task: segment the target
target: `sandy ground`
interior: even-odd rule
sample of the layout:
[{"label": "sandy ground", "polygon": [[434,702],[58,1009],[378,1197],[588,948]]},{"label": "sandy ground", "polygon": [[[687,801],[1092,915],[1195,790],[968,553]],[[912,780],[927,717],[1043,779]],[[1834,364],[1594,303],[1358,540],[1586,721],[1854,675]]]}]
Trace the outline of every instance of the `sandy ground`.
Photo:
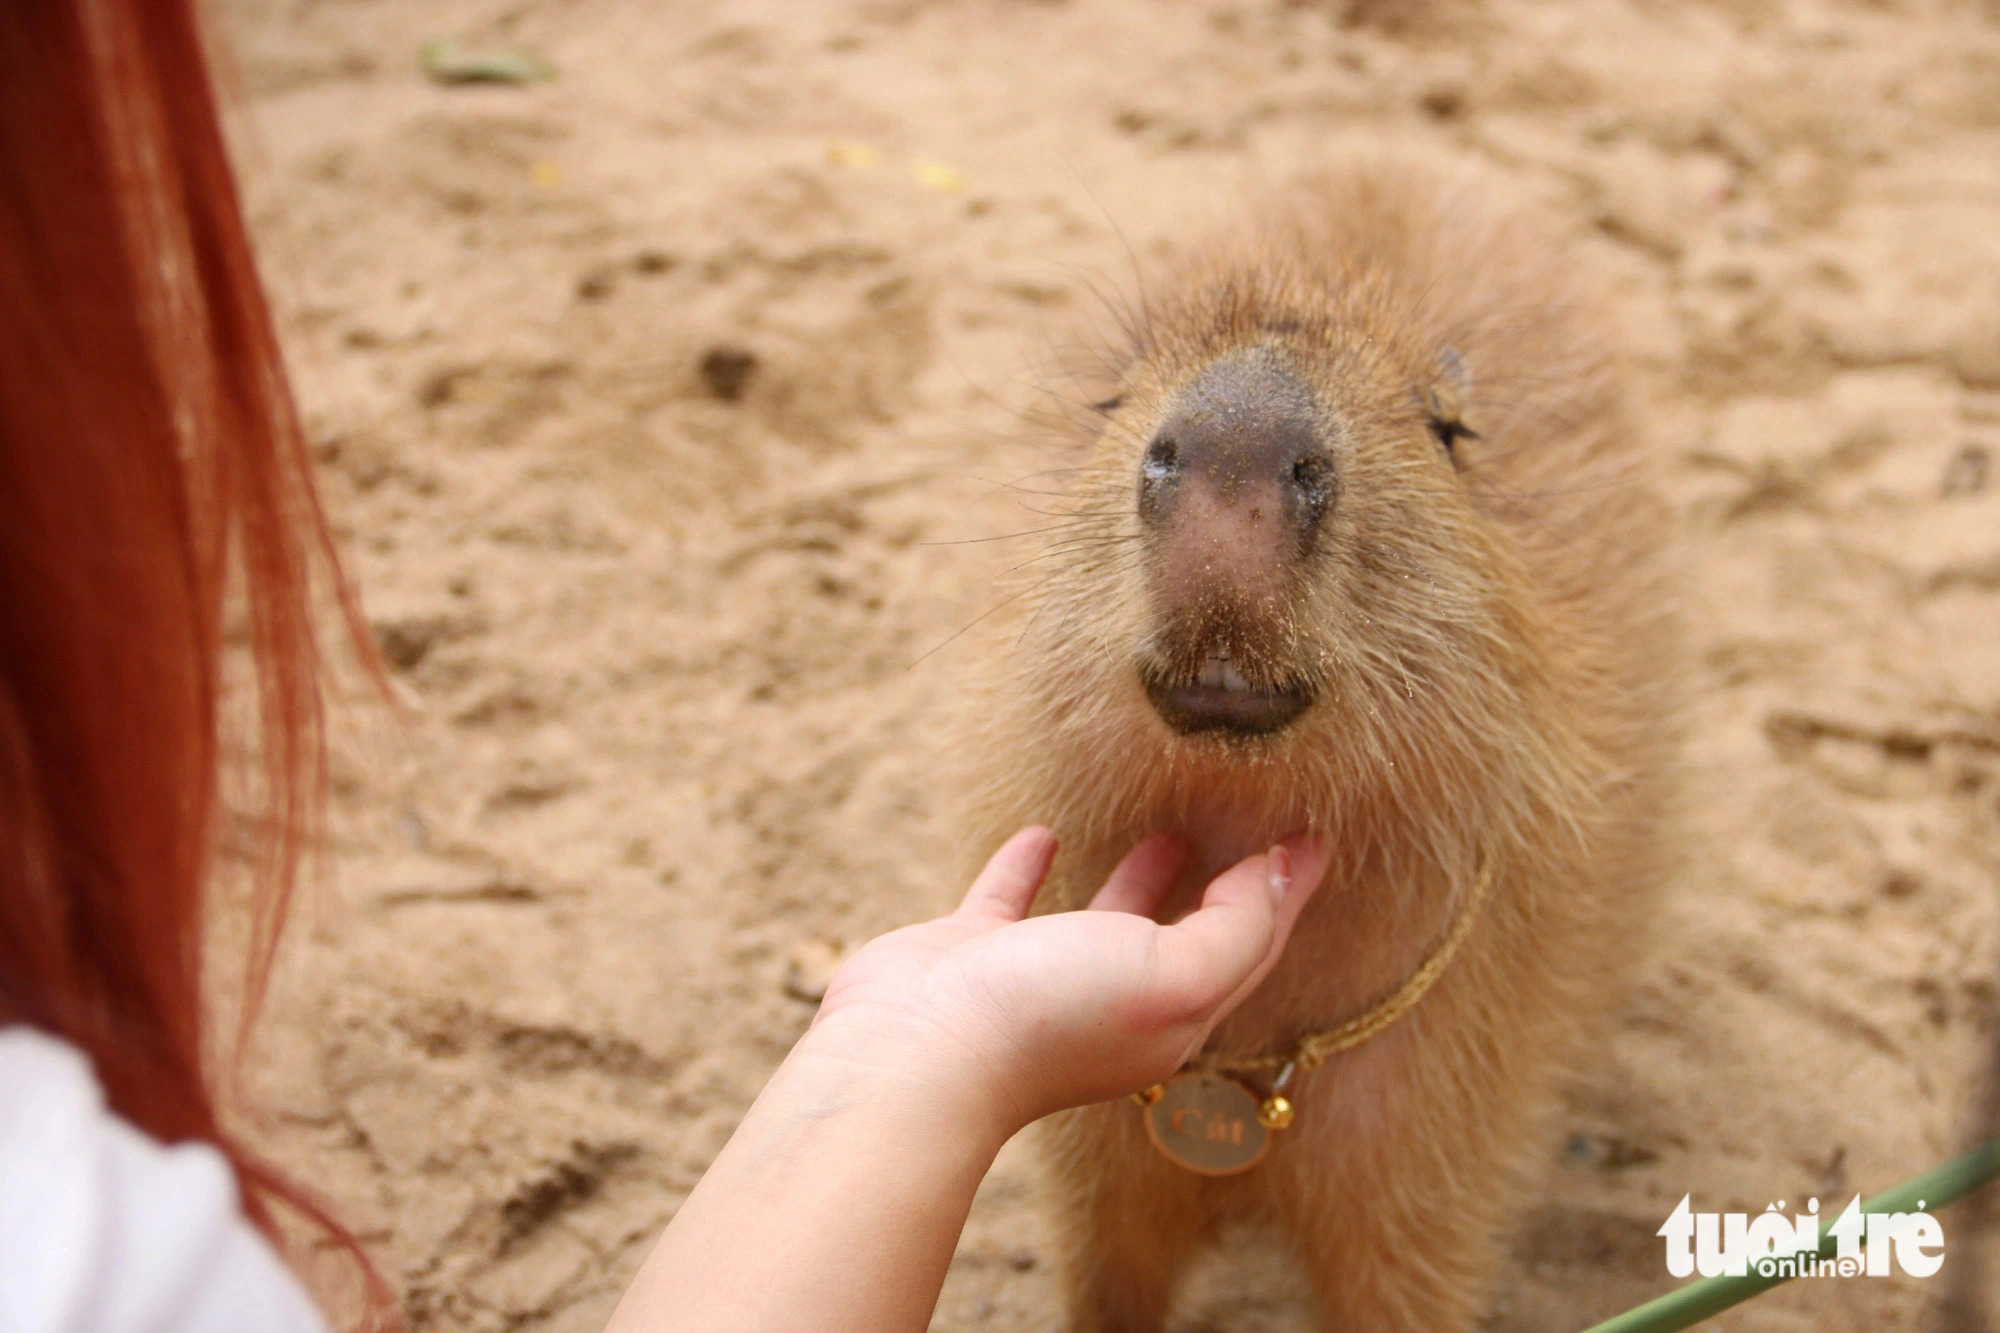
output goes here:
[{"label": "sandy ground", "polygon": [[[1684,1193],[1715,1212],[1876,1191],[1958,1150],[1995,1013],[2000,845],[2000,13],[1990,3],[1484,4],[1053,3],[232,0],[220,14],[243,84],[251,197],[331,506],[408,709],[401,722],[359,705],[342,720],[331,886],[302,911],[254,1080],[264,1138],[369,1238],[421,1330],[591,1329],[812,1012],[783,987],[788,955],[804,941],[852,941],[942,907],[955,890],[932,778],[938,707],[965,666],[951,635],[987,607],[994,571],[1032,548],[972,542],[1034,525],[999,488],[1036,467],[1030,415],[1052,351],[1142,259],[1341,147],[1411,141],[1464,154],[1560,212],[1627,327],[1654,445],[1668,456],[1697,669],[1685,869],[1635,964],[1636,994],[1574,1096],[1490,1310],[1494,1330],[1575,1329],[1669,1285],[1655,1229]],[[1055,1328],[1053,1258],[1028,1153],[1012,1145],[982,1190],[937,1314],[939,1329]],[[1726,1329],[1916,1329],[1955,1269],[1938,1279],[1799,1282],[1718,1322]],[[1177,1330],[1305,1329],[1297,1282],[1254,1242],[1197,1276]],[[538,51],[559,75],[532,88],[441,88],[418,74],[416,49],[433,35]]]}]

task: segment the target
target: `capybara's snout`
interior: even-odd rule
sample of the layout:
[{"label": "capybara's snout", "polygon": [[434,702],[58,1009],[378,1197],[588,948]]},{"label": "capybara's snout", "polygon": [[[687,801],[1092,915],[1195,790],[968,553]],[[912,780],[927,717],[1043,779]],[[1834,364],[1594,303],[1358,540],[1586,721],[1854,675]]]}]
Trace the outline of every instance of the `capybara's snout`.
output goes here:
[{"label": "capybara's snout", "polygon": [[1166,723],[1182,733],[1214,730],[1258,734],[1279,731],[1301,713],[1312,698],[1286,653],[1288,611],[1316,542],[1338,499],[1337,470],[1314,395],[1303,379],[1270,348],[1254,348],[1213,362],[1176,395],[1140,458],[1137,510],[1145,532],[1154,617],[1153,654],[1144,671],[1149,698]]},{"label": "capybara's snout", "polygon": [[1293,565],[1308,552],[1336,497],[1334,459],[1320,436],[1317,407],[1308,385],[1268,349],[1260,348],[1213,363],[1180,392],[1142,457],[1138,493],[1138,514],[1154,539],[1158,578],[1173,600],[1185,600],[1226,584],[1252,597],[1280,591],[1294,573]]}]

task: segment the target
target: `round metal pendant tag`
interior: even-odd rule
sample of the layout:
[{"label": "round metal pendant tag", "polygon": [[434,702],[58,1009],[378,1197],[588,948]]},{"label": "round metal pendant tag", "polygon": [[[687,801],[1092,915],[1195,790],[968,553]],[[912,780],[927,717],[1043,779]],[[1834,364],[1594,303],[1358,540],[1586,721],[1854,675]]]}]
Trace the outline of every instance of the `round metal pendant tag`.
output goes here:
[{"label": "round metal pendant tag", "polygon": [[1175,1076],[1162,1086],[1161,1095],[1144,1109],[1146,1129],[1155,1146],[1169,1159],[1192,1172],[1213,1176],[1233,1175],[1255,1166],[1269,1148],[1271,1132],[1259,1119],[1260,1100],[1241,1084],[1213,1073],[1191,1072]]}]

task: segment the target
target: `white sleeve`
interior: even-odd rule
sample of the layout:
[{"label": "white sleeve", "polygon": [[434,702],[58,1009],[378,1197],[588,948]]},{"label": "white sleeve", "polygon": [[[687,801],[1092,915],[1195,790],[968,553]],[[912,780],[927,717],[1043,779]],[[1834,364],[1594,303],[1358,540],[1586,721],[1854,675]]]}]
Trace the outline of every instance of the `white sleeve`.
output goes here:
[{"label": "white sleeve", "polygon": [[0,1333],[325,1333],[325,1325],[295,1278],[239,1211],[234,1178],[221,1154],[205,1143],[163,1147],[108,1111],[88,1063],[72,1048],[23,1026],[0,1030]]}]

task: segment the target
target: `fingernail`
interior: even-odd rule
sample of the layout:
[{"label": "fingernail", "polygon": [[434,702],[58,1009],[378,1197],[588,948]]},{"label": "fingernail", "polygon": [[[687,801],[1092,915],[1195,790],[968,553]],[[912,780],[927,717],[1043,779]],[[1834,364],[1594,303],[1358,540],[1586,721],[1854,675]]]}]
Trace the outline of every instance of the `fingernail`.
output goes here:
[{"label": "fingernail", "polygon": [[1267,855],[1267,884],[1274,906],[1282,902],[1292,884],[1290,856],[1282,845],[1272,847]]}]

